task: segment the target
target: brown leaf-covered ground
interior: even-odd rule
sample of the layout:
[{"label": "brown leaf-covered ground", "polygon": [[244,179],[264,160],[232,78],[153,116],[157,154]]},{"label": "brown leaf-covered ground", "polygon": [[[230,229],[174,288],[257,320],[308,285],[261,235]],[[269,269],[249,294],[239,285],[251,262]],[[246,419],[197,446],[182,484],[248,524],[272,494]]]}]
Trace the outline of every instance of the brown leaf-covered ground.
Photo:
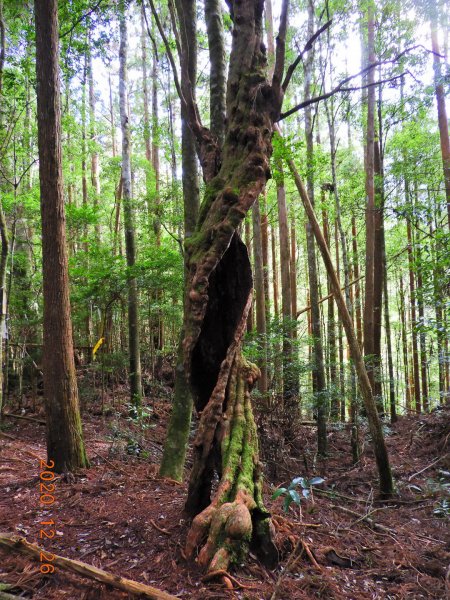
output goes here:
[{"label": "brown leaf-covered ground", "polygon": [[[321,461],[314,455],[315,429],[304,425],[299,431],[297,447],[279,451],[276,481],[266,481],[267,508],[273,513],[280,556],[279,566],[271,572],[259,564],[252,552],[246,565],[239,566],[233,571],[235,590],[226,590],[221,583],[202,583],[202,573],[184,558],[183,546],[189,524],[183,514],[186,486],[158,478],[158,468],[170,405],[165,399],[152,402],[144,432],[112,410],[104,417],[85,409],[83,426],[92,467],[76,476],[56,479],[55,501],[45,513],[39,502],[39,458],[45,458],[44,426],[37,422],[6,417],[0,437],[0,532],[17,534],[56,553],[156,587],[184,599],[210,600],[215,599],[281,600],[322,598],[356,600],[446,598],[450,557],[449,516],[444,515],[445,482],[449,484],[450,409],[441,409],[428,416],[404,418],[387,430],[387,439],[399,496],[386,504],[378,501],[375,469],[369,443],[365,442],[363,457],[357,465],[352,467],[347,428],[333,428],[329,434],[330,458]],[[0,550],[0,583],[12,584],[7,593],[37,600],[86,600],[127,598],[126,594],[58,569],[53,574],[41,575],[38,563],[6,550]],[[281,500],[269,500],[275,487],[299,475],[322,475],[326,480],[307,502],[284,514]],[[54,539],[40,539],[41,521],[54,519],[56,532]],[[367,514],[371,522],[362,520]]]}]

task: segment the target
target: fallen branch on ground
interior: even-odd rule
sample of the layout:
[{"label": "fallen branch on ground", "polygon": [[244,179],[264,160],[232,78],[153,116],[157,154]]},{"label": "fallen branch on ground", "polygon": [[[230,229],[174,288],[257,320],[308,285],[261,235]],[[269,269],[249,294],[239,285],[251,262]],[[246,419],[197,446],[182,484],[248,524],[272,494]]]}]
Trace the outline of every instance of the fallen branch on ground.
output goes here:
[{"label": "fallen branch on ground", "polygon": [[410,476],[408,479],[409,482],[414,478],[420,474],[427,470],[442,460],[446,456],[441,456],[436,459],[430,464],[419,471]]},{"label": "fallen branch on ground", "polygon": [[165,529],[162,528],[157,525],[153,519],[150,519],[150,524],[156,529],[162,533],[163,533],[170,536],[171,534],[170,532]]},{"label": "fallen branch on ground", "polygon": [[29,421],[34,422],[40,425],[46,425],[46,421],[24,415],[19,415],[5,412],[3,416],[16,419],[21,419]]},{"label": "fallen branch on ground", "polygon": [[[70,559],[54,554],[53,564],[63,570],[74,572],[80,575],[111,586],[131,594],[138,595],[155,600],[177,600],[175,596],[162,591],[147,585],[109,573],[101,569],[77,560]],[[23,553],[39,561],[43,549],[35,545],[28,542],[23,538],[5,534],[0,534],[0,546]]]},{"label": "fallen branch on ground", "polygon": [[367,523],[372,529],[381,531],[381,532],[393,535],[396,533],[393,529],[388,528],[381,524],[377,523],[367,515],[361,515],[358,513],[347,508],[337,505],[333,505],[332,508],[336,508],[342,511],[355,517],[360,521]]}]

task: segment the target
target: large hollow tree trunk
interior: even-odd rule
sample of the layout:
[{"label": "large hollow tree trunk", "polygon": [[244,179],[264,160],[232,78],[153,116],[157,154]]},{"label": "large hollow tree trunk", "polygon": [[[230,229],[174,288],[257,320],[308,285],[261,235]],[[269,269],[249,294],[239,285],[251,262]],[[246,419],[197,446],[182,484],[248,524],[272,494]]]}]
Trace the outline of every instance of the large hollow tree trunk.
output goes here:
[{"label": "large hollow tree trunk", "polygon": [[[230,61],[227,95],[227,119],[224,144],[214,173],[203,161],[204,175],[207,183],[195,234],[186,241],[187,289],[185,308],[183,352],[185,368],[193,394],[195,406],[201,417],[193,451],[193,464],[186,507],[190,514],[196,515],[188,536],[186,554],[192,559],[200,548],[198,562],[211,570],[226,569],[231,561],[237,561],[252,541],[267,563],[275,564],[276,552],[271,541],[269,515],[263,507],[261,468],[258,455],[258,444],[249,393],[259,375],[259,369],[244,359],[241,350],[241,342],[251,301],[252,280],[250,263],[246,248],[236,231],[247,213],[262,192],[269,175],[274,98],[265,76],[266,61],[262,48],[262,2],[233,3],[234,32]],[[220,480],[218,486],[212,490],[216,474]],[[207,152],[215,150],[208,144]]]},{"label": "large hollow tree trunk", "polygon": [[47,452],[49,460],[53,460],[56,473],[88,466],[83,440],[74,359],[69,292],[68,261],[65,228],[64,196],[63,191],[61,149],[61,129],[58,32],[58,15],[57,0],[35,0],[36,39],[37,113],[38,129],[39,167],[41,198],[44,313],[43,334],[43,365],[45,397],[46,401]]}]

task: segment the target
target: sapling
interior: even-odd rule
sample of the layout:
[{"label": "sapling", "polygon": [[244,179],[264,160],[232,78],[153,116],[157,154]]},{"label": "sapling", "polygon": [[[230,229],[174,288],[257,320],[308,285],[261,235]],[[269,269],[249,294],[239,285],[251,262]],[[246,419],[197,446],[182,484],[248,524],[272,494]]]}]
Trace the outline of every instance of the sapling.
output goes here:
[{"label": "sapling", "polygon": [[[302,499],[306,500],[311,497],[314,504],[313,487],[322,483],[326,480],[320,477],[314,477],[310,479],[303,477],[295,477],[290,483],[288,487],[281,487],[276,490],[272,496],[273,500],[284,495],[283,510],[287,513],[292,503],[297,504],[299,508],[300,523],[302,520],[302,516],[301,503]],[[296,487],[301,488],[301,494],[297,491]]]}]

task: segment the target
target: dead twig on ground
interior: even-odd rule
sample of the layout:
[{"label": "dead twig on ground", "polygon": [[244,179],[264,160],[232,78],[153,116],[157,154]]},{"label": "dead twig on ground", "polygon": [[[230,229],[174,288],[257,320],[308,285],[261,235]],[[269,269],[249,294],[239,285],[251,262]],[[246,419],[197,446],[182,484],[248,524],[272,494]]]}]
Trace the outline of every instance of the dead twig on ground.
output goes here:
[{"label": "dead twig on ground", "polygon": [[408,481],[411,481],[413,479],[439,462],[448,455],[444,455],[444,456],[439,457],[433,461],[427,466],[415,473],[408,478]]},{"label": "dead twig on ground", "polygon": [[388,528],[376,522],[367,515],[362,515],[350,509],[337,505],[333,505],[332,507],[340,510],[355,517],[359,520],[355,522],[362,521],[368,524],[372,529],[377,530],[390,535],[397,534],[394,530]]},{"label": "dead twig on ground", "polygon": [[150,519],[150,524],[154,526],[153,527],[162,533],[163,533],[169,536],[171,535],[171,533],[165,529],[162,528],[157,525],[153,519]]}]

